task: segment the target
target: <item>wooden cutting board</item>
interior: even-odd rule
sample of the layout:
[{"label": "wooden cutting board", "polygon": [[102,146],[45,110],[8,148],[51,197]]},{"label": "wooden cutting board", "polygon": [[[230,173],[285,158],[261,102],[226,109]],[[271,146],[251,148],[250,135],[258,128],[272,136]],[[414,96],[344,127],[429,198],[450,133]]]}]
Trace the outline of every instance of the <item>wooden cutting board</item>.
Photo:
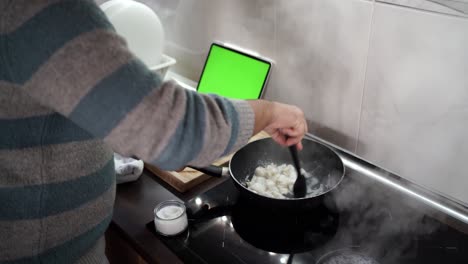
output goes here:
[{"label": "wooden cutting board", "polygon": [[[164,171],[152,165],[145,163],[145,167],[167,183],[173,187],[180,192],[185,192],[197,185],[210,178],[211,177],[190,168],[185,168],[182,172],[168,171]],[[216,165],[222,165],[228,162],[234,154],[230,155],[226,156],[219,159],[212,164]],[[249,142],[269,137],[267,133],[262,131],[256,135],[251,138]]]}]

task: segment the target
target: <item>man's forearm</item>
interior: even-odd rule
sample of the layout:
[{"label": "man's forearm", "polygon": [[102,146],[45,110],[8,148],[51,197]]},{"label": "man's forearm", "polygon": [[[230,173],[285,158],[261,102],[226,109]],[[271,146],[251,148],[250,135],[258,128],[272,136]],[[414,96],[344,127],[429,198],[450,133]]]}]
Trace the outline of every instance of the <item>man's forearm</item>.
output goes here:
[{"label": "man's forearm", "polygon": [[274,105],[274,103],[269,101],[263,100],[252,100],[248,101],[252,108],[254,112],[255,116],[255,123],[253,133],[253,135],[257,134],[270,124],[272,117],[272,112]]}]

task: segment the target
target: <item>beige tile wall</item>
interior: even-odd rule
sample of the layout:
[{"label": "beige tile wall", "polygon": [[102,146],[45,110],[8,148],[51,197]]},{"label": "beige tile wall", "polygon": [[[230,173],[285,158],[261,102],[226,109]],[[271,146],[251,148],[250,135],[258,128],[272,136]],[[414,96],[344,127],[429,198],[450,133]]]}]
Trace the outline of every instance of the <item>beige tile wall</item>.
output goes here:
[{"label": "beige tile wall", "polygon": [[277,1],[276,67],[270,83],[266,98],[296,104],[303,108],[310,123],[310,131],[317,135],[353,151],[355,150],[359,121],[360,108],[363,88],[371,18],[372,12],[372,3],[368,1],[352,0],[321,0],[315,1],[292,0],[288,1]]},{"label": "beige tile wall", "polygon": [[465,167],[468,157],[468,20],[463,18],[443,15],[376,3],[370,45],[366,87],[365,88],[359,137],[358,154],[405,177],[425,186],[450,195],[468,203],[468,172]]}]

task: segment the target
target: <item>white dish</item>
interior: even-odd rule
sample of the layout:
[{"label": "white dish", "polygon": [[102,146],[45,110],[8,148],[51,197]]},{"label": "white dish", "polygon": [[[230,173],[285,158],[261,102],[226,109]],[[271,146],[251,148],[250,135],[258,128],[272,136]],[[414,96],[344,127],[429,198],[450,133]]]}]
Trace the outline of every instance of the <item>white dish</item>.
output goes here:
[{"label": "white dish", "polygon": [[164,31],[160,20],[151,8],[141,3],[131,0],[112,0],[101,4],[101,8],[115,28],[118,34],[125,38],[128,44],[129,49],[149,67],[154,67],[160,64],[162,58],[164,42]]}]

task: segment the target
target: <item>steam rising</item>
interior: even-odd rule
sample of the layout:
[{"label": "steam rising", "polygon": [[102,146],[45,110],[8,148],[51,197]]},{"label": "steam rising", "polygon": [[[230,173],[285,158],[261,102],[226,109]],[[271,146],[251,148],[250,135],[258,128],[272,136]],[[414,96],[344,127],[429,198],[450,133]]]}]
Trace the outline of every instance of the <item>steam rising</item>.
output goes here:
[{"label": "steam rising", "polygon": [[351,246],[359,245],[360,249],[367,255],[375,257],[382,263],[394,263],[400,256],[413,253],[411,246],[411,235],[417,235],[430,234],[438,228],[437,222],[427,220],[424,215],[422,208],[417,208],[416,202],[412,202],[392,190],[380,187],[378,184],[368,184],[359,181],[359,175],[353,175],[354,181],[342,184],[335,196],[335,201],[337,206],[340,211],[353,212],[349,214],[342,214],[345,219],[340,219],[341,223],[337,234],[333,242],[329,243],[330,250],[338,243],[341,245],[345,244]]}]

